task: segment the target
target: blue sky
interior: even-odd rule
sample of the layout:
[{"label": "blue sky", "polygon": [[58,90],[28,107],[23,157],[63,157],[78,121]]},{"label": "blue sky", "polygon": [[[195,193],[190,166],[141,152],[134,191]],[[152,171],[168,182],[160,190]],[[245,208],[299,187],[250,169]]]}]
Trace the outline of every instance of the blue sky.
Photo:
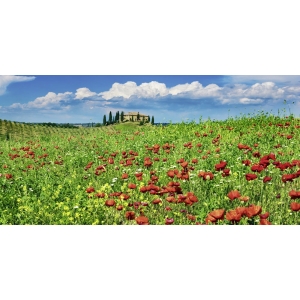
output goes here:
[{"label": "blue sky", "polygon": [[[204,119],[210,118],[220,120],[245,114],[261,111],[277,114],[279,110],[286,108],[286,113],[290,111],[298,117],[300,112],[300,76],[292,75],[223,76],[201,75],[197,76],[161,75],[138,76],[128,75],[90,75],[48,75],[12,75],[8,76],[0,75],[0,119],[25,122],[56,122],[60,123],[93,122],[102,122],[104,113],[108,116],[110,110],[114,115],[116,111],[124,112],[135,111],[155,117],[155,122],[177,122]],[[283,100],[287,101],[285,106]]]}]

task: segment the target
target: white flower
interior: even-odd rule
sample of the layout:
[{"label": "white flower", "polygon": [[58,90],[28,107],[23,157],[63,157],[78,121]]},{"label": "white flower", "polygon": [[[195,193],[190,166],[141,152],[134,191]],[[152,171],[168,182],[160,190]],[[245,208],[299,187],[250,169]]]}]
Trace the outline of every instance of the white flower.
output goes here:
[{"label": "white flower", "polygon": [[75,209],[80,208],[77,206],[72,207]]}]

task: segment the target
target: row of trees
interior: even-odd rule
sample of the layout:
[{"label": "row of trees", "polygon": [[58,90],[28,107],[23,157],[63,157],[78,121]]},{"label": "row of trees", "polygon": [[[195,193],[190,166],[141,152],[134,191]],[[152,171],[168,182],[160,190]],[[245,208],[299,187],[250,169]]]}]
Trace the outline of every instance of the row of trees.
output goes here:
[{"label": "row of trees", "polygon": [[[108,121],[105,114],[103,117],[103,125],[109,125],[117,123],[124,122],[124,113],[122,110],[121,114],[117,111],[115,116],[113,116],[111,111],[109,112]],[[150,115],[146,121],[144,115],[142,119],[141,120],[139,113],[137,115],[137,121],[140,121],[140,125],[142,125],[146,123],[149,123],[150,119]],[[154,116],[152,116],[151,120],[151,124],[154,125]],[[132,121],[134,121],[132,116],[131,122]],[[99,124],[98,122],[97,126]]]}]

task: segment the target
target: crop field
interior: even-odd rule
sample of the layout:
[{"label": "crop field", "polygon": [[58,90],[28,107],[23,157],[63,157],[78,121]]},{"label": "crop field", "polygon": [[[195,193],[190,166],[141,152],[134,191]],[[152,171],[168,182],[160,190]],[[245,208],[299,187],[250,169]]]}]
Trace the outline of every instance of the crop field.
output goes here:
[{"label": "crop field", "polygon": [[300,133],[300,121],[292,116],[284,117],[262,114],[251,117],[231,118],[224,121],[205,121],[175,124],[164,126],[111,126],[95,128],[53,128],[45,126],[21,124],[1,120],[0,128],[0,224],[46,224],[133,225],[137,224],[162,225],[257,225],[300,224],[300,153],[299,149]]}]

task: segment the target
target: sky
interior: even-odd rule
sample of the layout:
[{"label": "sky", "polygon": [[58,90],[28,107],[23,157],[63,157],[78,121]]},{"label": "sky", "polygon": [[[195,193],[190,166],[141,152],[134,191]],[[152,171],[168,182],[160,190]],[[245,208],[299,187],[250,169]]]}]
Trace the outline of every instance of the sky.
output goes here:
[{"label": "sky", "polygon": [[171,123],[205,120],[209,118],[213,120],[224,120],[230,117],[239,117],[244,115],[260,113],[262,111],[277,115],[279,111],[287,114],[292,113],[298,117],[300,113],[300,75],[247,75],[240,76],[202,75],[114,75],[0,75],[0,118],[13,121],[24,122],[84,123],[102,123],[104,114],[108,117],[110,110],[114,116],[117,111],[130,112],[134,111],[154,117],[155,122]]}]

